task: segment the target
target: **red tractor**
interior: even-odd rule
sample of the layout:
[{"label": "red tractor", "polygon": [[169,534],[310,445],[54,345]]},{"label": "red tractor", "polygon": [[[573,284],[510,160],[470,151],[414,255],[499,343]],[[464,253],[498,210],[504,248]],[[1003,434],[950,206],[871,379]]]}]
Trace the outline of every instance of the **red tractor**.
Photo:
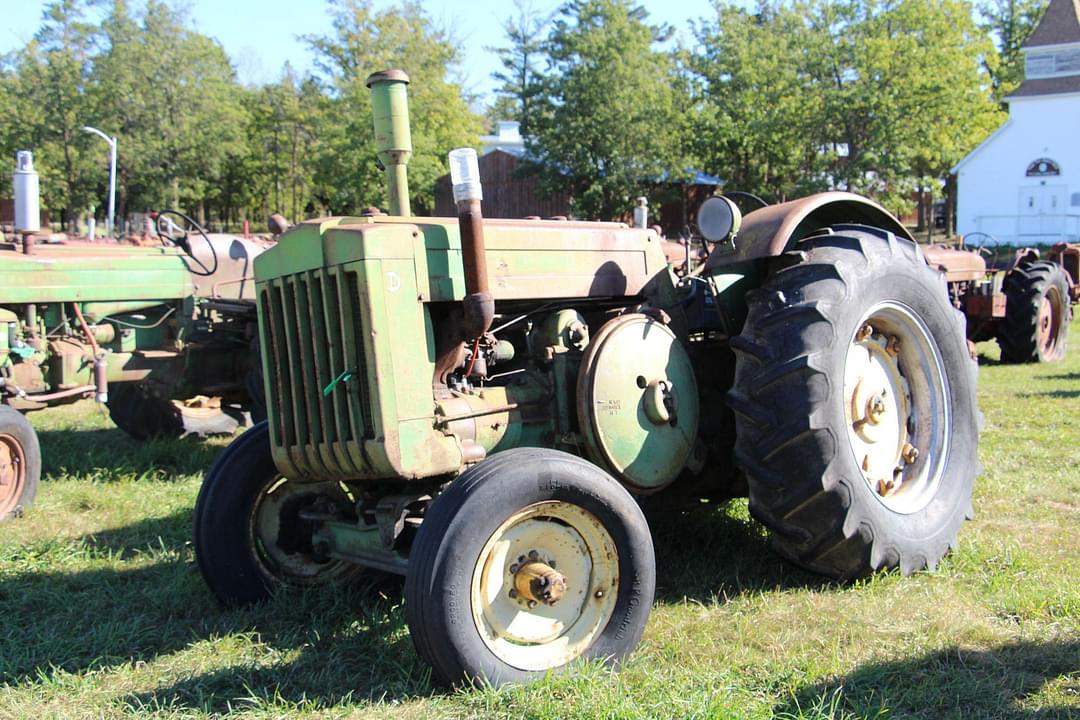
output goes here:
[{"label": "red tractor", "polygon": [[[967,315],[967,338],[973,342],[996,339],[1000,347],[1002,361],[1009,363],[1048,362],[1062,359],[1066,352],[1068,329],[1072,316],[1072,305],[1080,301],[1080,245],[1062,243],[1053,246],[1042,258],[1036,248],[1020,248],[1009,262],[998,263],[986,246],[971,250],[936,245],[926,248],[924,253],[928,263],[945,274],[953,304]],[[983,254],[992,256],[989,265]]]}]

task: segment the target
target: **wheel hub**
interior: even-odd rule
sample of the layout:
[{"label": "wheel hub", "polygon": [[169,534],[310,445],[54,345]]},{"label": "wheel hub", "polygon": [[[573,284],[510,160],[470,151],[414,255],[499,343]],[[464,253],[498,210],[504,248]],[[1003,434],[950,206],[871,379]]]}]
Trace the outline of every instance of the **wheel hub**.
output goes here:
[{"label": "wheel hub", "polygon": [[899,347],[897,341],[874,331],[868,324],[849,352],[849,372],[855,380],[855,389],[850,396],[849,411],[852,431],[865,452],[862,463],[865,472],[874,474],[880,478],[891,478],[893,470],[901,459],[901,448],[906,440],[910,390],[900,371],[896,356],[889,353],[888,347]]},{"label": "wheel hub", "polygon": [[606,625],[613,612],[618,594],[618,556],[613,539],[594,515],[576,505],[562,502],[541,502],[525,508],[512,515],[490,538],[478,558],[473,578],[471,598],[474,621],[486,646],[504,662],[524,670],[545,670],[564,665],[582,654]]},{"label": "wheel hub", "polygon": [[899,512],[913,512],[930,500],[944,451],[948,416],[944,373],[937,350],[924,325],[905,307],[889,305],[869,314],[854,335],[848,349],[845,367],[845,410],[848,421],[848,439],[864,481],[885,505]]},{"label": "wheel hub", "polygon": [[527,556],[520,556],[517,563],[510,566],[509,570],[512,577],[512,589],[509,596],[514,599],[521,598],[530,608],[541,602],[552,607],[566,594],[567,586],[566,578],[554,569],[555,560],[542,561],[537,550],[531,550]]}]

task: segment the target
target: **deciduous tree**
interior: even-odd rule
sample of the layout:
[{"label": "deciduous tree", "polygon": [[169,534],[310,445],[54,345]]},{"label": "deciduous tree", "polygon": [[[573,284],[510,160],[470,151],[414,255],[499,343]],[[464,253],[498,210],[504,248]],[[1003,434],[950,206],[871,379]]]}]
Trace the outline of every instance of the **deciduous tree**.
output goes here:
[{"label": "deciduous tree", "polygon": [[573,0],[561,8],[544,45],[547,62],[544,89],[527,143],[545,190],[569,189],[574,214],[580,217],[610,219],[625,215],[644,186],[659,179],[676,180],[685,175],[690,155],[686,143],[685,84],[670,53],[658,49],[657,44],[669,38],[671,28],[650,24],[645,10],[629,0]]}]

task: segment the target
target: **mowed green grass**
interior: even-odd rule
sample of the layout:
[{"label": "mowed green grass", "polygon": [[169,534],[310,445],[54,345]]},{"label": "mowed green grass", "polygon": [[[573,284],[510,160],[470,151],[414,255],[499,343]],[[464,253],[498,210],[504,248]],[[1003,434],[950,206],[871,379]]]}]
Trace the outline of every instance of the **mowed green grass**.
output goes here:
[{"label": "mowed green grass", "polygon": [[743,500],[657,523],[655,530],[660,579],[655,606],[641,646],[620,673],[597,667],[519,688],[452,690],[438,686],[414,653],[404,621],[400,582],[382,576],[347,587],[287,597],[248,611],[220,610],[197,574],[190,544],[191,513],[202,473],[226,440],[138,444],[119,431],[90,403],[34,414],[46,465],[38,502],[24,519],[0,526],[0,717],[55,718],[325,717],[688,718],[1080,718],[1080,332],[1073,332],[1071,357],[1060,365],[1011,367],[996,364],[996,346],[984,344],[979,396],[986,419],[973,520],[962,529],[957,550],[934,571],[904,578],[892,572],[850,586],[825,582],[774,558]]}]

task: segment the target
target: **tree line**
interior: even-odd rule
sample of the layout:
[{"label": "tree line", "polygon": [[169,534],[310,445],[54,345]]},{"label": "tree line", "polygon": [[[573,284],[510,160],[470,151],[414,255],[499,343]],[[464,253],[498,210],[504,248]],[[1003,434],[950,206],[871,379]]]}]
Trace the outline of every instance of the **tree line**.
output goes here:
[{"label": "tree line", "polygon": [[211,225],[231,226],[278,211],[293,219],[386,206],[382,177],[374,159],[367,74],[397,66],[409,72],[414,155],[409,167],[412,202],[419,213],[430,211],[448,149],[475,144],[490,120],[517,119],[527,139],[526,173],[536,173],[544,192],[569,191],[575,216],[594,218],[621,217],[649,183],[680,181],[692,166],[723,177],[726,186],[778,201],[825,188],[870,193],[895,211],[909,209],[914,192],[940,192],[951,167],[1003,121],[1002,100],[1023,78],[1020,47],[1037,22],[1047,0],[988,0],[977,8],[966,0],[763,0],[752,6],[715,0],[711,14],[690,24],[690,42],[630,0],[572,0],[546,15],[519,3],[505,23],[496,96],[483,114],[456,78],[461,46],[414,1],[376,10],[371,0],[331,0],[331,32],[302,38],[314,56],[314,70],[300,75],[287,64],[276,83],[243,85],[220,43],[196,31],[179,6],[156,0],[135,6],[116,0],[106,6],[100,24],[88,19],[102,3],[62,0],[47,5],[40,28],[28,45],[0,59],[0,150],[11,159],[16,149],[34,149],[45,204],[65,226],[96,205],[99,218],[107,191],[107,154],[101,140],[81,130],[89,124],[119,138],[117,216],[163,207],[178,208]]}]

